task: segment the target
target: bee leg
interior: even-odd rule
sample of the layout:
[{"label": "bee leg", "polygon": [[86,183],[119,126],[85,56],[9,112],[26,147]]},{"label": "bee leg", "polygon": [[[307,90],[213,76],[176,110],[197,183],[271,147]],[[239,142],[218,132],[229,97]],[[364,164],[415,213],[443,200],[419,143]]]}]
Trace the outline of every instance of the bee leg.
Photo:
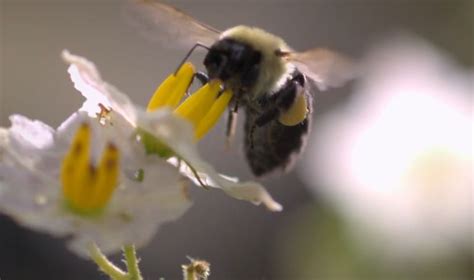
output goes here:
[{"label": "bee leg", "polygon": [[238,101],[236,101],[234,107],[228,111],[228,115],[226,129],[226,147],[230,149],[231,143],[235,134],[237,122],[238,112]]},{"label": "bee leg", "polygon": [[193,46],[191,48],[186,55],[182,60],[178,66],[174,73],[174,75],[176,75],[181,67],[186,61],[192,53],[197,47],[200,47],[208,50],[211,49],[207,46],[199,42],[198,42]]},{"label": "bee leg", "polygon": [[192,82],[193,81],[196,79],[200,81],[201,85],[205,85],[209,80],[209,78],[207,74],[201,71],[197,71],[193,76]]},{"label": "bee leg", "polygon": [[194,82],[197,79],[201,84],[201,86],[205,85],[209,80],[208,76],[206,73],[199,71],[195,73],[194,73],[192,78],[188,86],[186,93],[186,97],[189,97],[190,95],[190,90],[191,86]]},{"label": "bee leg", "polygon": [[253,138],[254,132],[257,126],[256,126],[255,122],[254,122],[250,129],[249,135],[250,143],[250,149],[253,150],[254,148],[254,143]]}]

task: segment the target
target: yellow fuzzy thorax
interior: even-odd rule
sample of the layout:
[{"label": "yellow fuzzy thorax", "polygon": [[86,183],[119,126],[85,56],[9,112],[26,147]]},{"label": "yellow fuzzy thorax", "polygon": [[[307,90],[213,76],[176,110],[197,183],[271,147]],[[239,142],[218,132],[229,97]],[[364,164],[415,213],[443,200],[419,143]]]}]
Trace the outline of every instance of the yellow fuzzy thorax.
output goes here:
[{"label": "yellow fuzzy thorax", "polygon": [[284,40],[279,37],[258,28],[241,25],[229,29],[223,32],[219,39],[230,38],[249,45],[262,54],[262,61],[260,75],[257,83],[252,90],[256,97],[265,92],[274,88],[278,82],[285,74],[289,72],[289,66],[287,62],[274,54],[276,50],[289,51],[290,49],[284,41]]}]

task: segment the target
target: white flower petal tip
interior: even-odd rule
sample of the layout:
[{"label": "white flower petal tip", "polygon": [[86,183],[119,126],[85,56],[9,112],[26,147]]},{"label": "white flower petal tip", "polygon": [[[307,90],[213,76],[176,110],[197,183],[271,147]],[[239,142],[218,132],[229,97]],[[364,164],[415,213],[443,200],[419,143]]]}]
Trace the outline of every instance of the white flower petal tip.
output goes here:
[{"label": "white flower petal tip", "polygon": [[132,125],[136,125],[136,111],[144,111],[144,109],[137,106],[131,102],[127,95],[121,92],[112,85],[102,80],[101,76],[95,65],[90,61],[83,57],[72,54],[65,50],[62,54],[63,60],[70,65],[68,71],[76,89],[83,95],[86,100],[80,110],[88,112],[89,116],[94,117],[100,114],[102,106],[108,109],[114,108],[112,109],[119,114]]},{"label": "white flower petal tip", "polygon": [[[230,177],[216,172],[213,167],[199,159],[199,158],[194,150],[187,150],[187,162],[180,164],[178,159],[172,158],[167,161],[176,166],[180,166],[180,171],[197,185],[203,185],[214,188],[220,189],[230,196],[236,199],[248,201],[256,205],[260,205],[262,204],[269,210],[275,212],[282,211],[284,207],[272,198],[272,197],[262,185],[256,182],[249,181],[245,182],[239,182],[237,178]],[[189,165],[189,164],[193,165],[192,169]]]},{"label": "white flower petal tip", "polygon": [[274,212],[278,212],[283,210],[283,206],[274,200],[271,196],[263,186],[255,182],[246,182],[240,183],[226,182],[220,181],[219,183],[224,192],[233,197],[237,199],[249,201],[256,205],[263,204],[269,210]]},{"label": "white flower petal tip", "polygon": [[79,56],[72,54],[67,50],[63,50],[61,56],[63,60],[67,63],[71,65],[75,65],[79,67],[80,67],[81,72],[87,73],[93,81],[97,81],[101,80],[101,78],[100,74],[96,68],[95,64],[88,60],[80,56]]},{"label": "white flower petal tip", "polygon": [[111,107],[110,101],[104,96],[100,90],[100,84],[96,83],[101,80],[100,74],[93,63],[81,57],[73,55],[65,49],[62,53],[63,60],[70,65],[68,71],[76,89],[83,95],[86,100],[80,110],[88,112],[90,117],[94,117],[101,112],[98,104],[101,104],[107,108]]}]

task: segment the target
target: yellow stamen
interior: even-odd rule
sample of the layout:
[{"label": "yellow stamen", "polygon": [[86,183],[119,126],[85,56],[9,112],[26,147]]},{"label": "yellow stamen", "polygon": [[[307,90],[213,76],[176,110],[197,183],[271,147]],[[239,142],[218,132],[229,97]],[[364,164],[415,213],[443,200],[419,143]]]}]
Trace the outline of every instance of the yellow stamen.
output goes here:
[{"label": "yellow stamen", "polygon": [[[196,140],[201,139],[216,124],[232,98],[232,93],[229,89],[219,95],[222,87],[222,82],[218,80],[213,80],[202,87],[195,92],[178,106],[179,103],[188,89],[192,80],[195,71],[194,66],[190,63],[186,63],[180,69],[176,75],[172,74],[159,86],[148,104],[147,111],[153,111],[161,107],[166,106],[173,108],[177,107],[174,111],[175,114],[187,120],[192,123],[195,129],[194,134]],[[137,131],[148,154],[156,154],[162,157],[166,158],[175,154],[166,145],[146,131],[140,129]]]},{"label": "yellow stamen", "polygon": [[168,106],[174,108],[179,104],[190,84],[192,79],[195,72],[194,66],[190,63],[184,63],[180,68],[176,75],[172,74],[157,88],[154,94],[150,100],[147,107],[147,111],[151,112],[155,110],[164,106]]},{"label": "yellow stamen", "polygon": [[211,107],[207,113],[202,119],[197,126],[195,130],[195,139],[200,140],[217,122],[220,118],[223,112],[224,112],[232,97],[232,93],[230,90],[226,90],[221,94]]},{"label": "yellow stamen", "polygon": [[72,201],[76,201],[80,191],[80,186],[84,184],[84,176],[79,176],[82,174],[87,174],[89,169],[90,139],[90,127],[86,124],[82,124],[76,133],[69,151],[63,160],[61,172],[61,180],[65,197]]},{"label": "yellow stamen", "polygon": [[214,102],[221,87],[221,82],[217,80],[214,80],[202,87],[185,100],[175,111],[176,114],[186,119],[192,123],[195,129],[199,123],[209,110]]},{"label": "yellow stamen", "polygon": [[90,143],[91,133],[90,128],[87,124],[83,124],[77,131],[69,151],[66,155],[62,163],[61,172],[61,181],[65,200],[70,209],[76,213],[88,215],[98,213],[106,204],[110,199],[112,194],[118,183],[119,169],[119,152],[115,146],[110,144],[106,147],[101,160],[97,168],[93,166],[90,160]]},{"label": "yellow stamen", "polygon": [[95,191],[92,196],[91,199],[92,208],[99,208],[106,204],[110,199],[118,183],[119,171],[119,163],[120,157],[118,149],[113,145],[109,144],[106,148],[102,156],[102,158],[97,169],[97,179],[95,183]]},{"label": "yellow stamen", "polygon": [[77,209],[83,210],[90,209],[89,204],[91,195],[95,190],[96,171],[93,165],[89,162],[84,164],[84,169],[81,167],[77,168],[75,172],[76,179],[75,184],[75,192],[73,198],[74,199],[69,202]]}]

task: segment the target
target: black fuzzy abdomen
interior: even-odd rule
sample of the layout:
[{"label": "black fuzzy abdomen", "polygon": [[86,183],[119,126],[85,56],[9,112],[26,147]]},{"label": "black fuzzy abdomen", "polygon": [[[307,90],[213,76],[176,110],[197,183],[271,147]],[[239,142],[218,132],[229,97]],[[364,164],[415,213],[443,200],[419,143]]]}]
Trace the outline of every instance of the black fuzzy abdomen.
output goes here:
[{"label": "black fuzzy abdomen", "polygon": [[[287,171],[293,164],[295,159],[304,147],[306,135],[308,134],[310,125],[310,114],[304,121],[297,125],[293,126],[286,126],[281,124],[278,120],[274,119],[267,124],[254,130],[253,140],[249,136],[249,132],[258,115],[251,108],[247,107],[246,111],[245,132],[245,152],[248,163],[254,175],[261,176],[280,168]],[[253,146],[251,142],[253,141]]]}]

